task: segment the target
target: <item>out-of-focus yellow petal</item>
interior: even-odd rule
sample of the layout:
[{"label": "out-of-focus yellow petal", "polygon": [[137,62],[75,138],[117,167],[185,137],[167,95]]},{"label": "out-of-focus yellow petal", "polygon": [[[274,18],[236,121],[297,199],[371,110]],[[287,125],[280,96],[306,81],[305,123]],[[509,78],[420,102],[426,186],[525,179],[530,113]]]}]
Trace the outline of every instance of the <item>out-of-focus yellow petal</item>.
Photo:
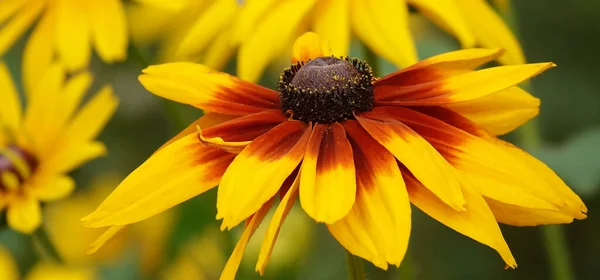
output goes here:
[{"label": "out-of-focus yellow petal", "polygon": [[37,83],[50,67],[55,55],[55,46],[54,42],[56,18],[56,13],[52,9],[45,12],[28,39],[24,49],[22,66],[23,68],[23,82],[26,94],[31,94]]},{"label": "out-of-focus yellow petal", "polygon": [[106,154],[106,148],[103,143],[95,141],[86,141],[70,142],[68,139],[64,142],[57,144],[56,151],[40,165],[40,170],[58,172],[69,172],[91,160],[97,158]]},{"label": "out-of-focus yellow petal", "polygon": [[0,279],[7,280],[19,280],[19,273],[18,269],[17,264],[13,258],[9,250],[0,245]]},{"label": "out-of-focus yellow petal", "polygon": [[225,266],[219,280],[234,280],[242,258],[247,244],[251,237],[266,215],[271,207],[273,201],[271,199],[265,203],[250,217],[248,221],[244,227],[244,231]]},{"label": "out-of-focus yellow petal", "polygon": [[[0,56],[3,56],[5,53],[24,32],[30,27],[41,12],[47,1],[27,1],[15,15],[11,18],[9,22],[4,25],[0,29]],[[0,17],[7,17],[13,12],[12,9],[18,9],[18,7],[12,6],[12,3],[7,3],[10,5],[8,6],[5,14],[5,11],[0,12]],[[5,8],[4,6],[0,6],[0,8]]]},{"label": "out-of-focus yellow petal", "polygon": [[527,92],[517,86],[513,86],[504,90],[479,98],[463,102],[449,104],[444,107],[454,111],[464,116],[473,122],[481,126],[494,135],[501,135],[512,131],[534,117],[539,113],[540,100],[534,97]]},{"label": "out-of-focus yellow petal", "polygon": [[27,189],[31,192],[30,194],[34,196],[41,201],[51,201],[59,199],[66,197],[71,194],[75,187],[75,181],[71,177],[64,175],[60,175],[56,176],[53,176],[49,178],[34,178],[31,186]]},{"label": "out-of-focus yellow petal", "polygon": [[365,44],[377,54],[388,60],[401,68],[407,67],[415,63],[418,59],[415,45],[409,30],[408,21],[408,9],[405,1],[391,0],[352,0],[350,9],[352,17],[351,20],[353,30],[360,39]]},{"label": "out-of-focus yellow petal", "polygon": [[466,21],[475,37],[478,43],[484,47],[491,48],[502,48],[506,50],[505,54],[499,58],[499,62],[506,64],[520,64],[525,63],[524,55],[518,41],[504,21],[488,4],[485,0],[453,0],[461,12],[463,17]]},{"label": "out-of-focus yellow petal", "polygon": [[253,30],[264,16],[279,2],[283,2],[276,0],[244,0],[241,5],[242,7],[232,28],[232,40],[238,44],[248,39],[252,34]]},{"label": "out-of-focus yellow petal", "polygon": [[2,23],[17,12],[23,6],[28,3],[27,1],[19,0],[5,0],[1,2],[0,3],[0,24]]},{"label": "out-of-focus yellow petal", "polygon": [[56,36],[55,36],[57,51],[60,60],[70,72],[84,68],[88,66],[91,54],[91,25],[88,17],[89,13],[85,2],[66,0],[55,0],[54,4],[57,12],[56,23]]},{"label": "out-of-focus yellow petal", "polygon": [[46,262],[42,262],[34,266],[28,274],[25,280],[47,280],[52,279],[75,280],[94,280],[98,279],[95,271],[92,267],[88,267],[68,266],[64,265]]},{"label": "out-of-focus yellow petal", "polygon": [[107,85],[102,88],[73,118],[69,126],[65,132],[65,139],[75,142],[80,141],[90,140],[96,137],[109,120],[118,105],[118,100],[111,86]]},{"label": "out-of-focus yellow petal", "polygon": [[221,0],[219,1],[214,1],[212,5],[205,10],[191,26],[188,32],[180,42],[180,44],[176,52],[175,56],[180,57],[191,57],[198,54],[206,49],[206,48],[218,34],[225,31],[225,29],[234,18],[238,7],[235,0]]},{"label": "out-of-focus yellow petal", "polygon": [[121,0],[104,0],[102,1],[91,1],[87,2],[88,8],[91,11],[90,18],[91,39],[98,55],[104,62],[112,62],[124,60],[127,54],[128,32],[123,4]]},{"label": "out-of-focus yellow petal", "polygon": [[14,84],[8,68],[4,63],[0,62],[0,132],[3,126],[6,126],[14,132],[19,130],[22,119],[22,108],[19,95]]},{"label": "out-of-focus yellow petal", "polygon": [[82,219],[84,226],[94,228],[117,225],[125,225],[137,222],[153,216],[208,190],[217,185],[234,155],[220,149],[207,147],[200,144],[195,134],[189,134],[155,153],[139,167],[128,176],[106,199],[95,212]]},{"label": "out-of-focus yellow petal", "polygon": [[337,56],[343,56],[348,55],[350,42],[350,2],[347,0],[329,0],[327,1],[321,1],[316,5],[313,18],[314,24],[314,29],[316,33],[331,44],[332,53]]},{"label": "out-of-focus yellow petal", "polygon": [[256,81],[261,77],[264,70],[270,61],[282,53],[286,49],[287,44],[297,32],[298,25],[314,4],[316,0],[291,0],[287,1],[282,1],[275,7],[258,23],[253,32],[241,45],[238,55],[238,62],[237,73],[240,78],[250,81]]},{"label": "out-of-focus yellow petal", "polygon": [[475,46],[476,41],[461,13],[456,6],[454,2],[456,0],[407,0],[408,3],[416,7],[422,13],[443,29],[451,33],[458,38],[463,48],[470,48]]},{"label": "out-of-focus yellow petal", "polygon": [[333,53],[327,41],[322,39],[317,33],[311,32],[307,32],[298,38],[295,42],[292,49],[293,51],[292,59],[292,63],[302,62],[319,57],[328,56]]},{"label": "out-of-focus yellow petal", "polygon": [[92,243],[90,245],[87,252],[85,252],[89,255],[96,253],[99,249],[103,247],[106,242],[107,242],[115,236],[120,233],[128,227],[129,226],[111,226]]},{"label": "out-of-focus yellow petal", "polygon": [[171,10],[175,11],[184,8],[186,3],[190,1],[186,0],[171,0],[167,1],[161,0],[133,0],[136,2],[143,5],[150,5],[158,8]]},{"label": "out-of-focus yellow petal", "polygon": [[91,85],[93,80],[93,76],[89,71],[84,71],[74,75],[69,79],[66,82],[61,91],[61,102],[59,111],[56,117],[58,125],[62,126],[68,122],[79,108],[81,101],[87,92]]},{"label": "out-of-focus yellow petal", "polygon": [[505,262],[507,266],[514,268],[517,266],[516,262],[510,250],[503,237],[499,227],[495,219],[485,201],[480,195],[469,187],[463,185],[462,190],[466,200],[465,211],[460,212],[454,211],[423,186],[413,177],[407,173],[403,173],[406,182],[411,203],[436,220],[460,233],[492,248],[497,251]]},{"label": "out-of-focus yellow petal", "polygon": [[7,209],[6,215],[8,224],[12,229],[25,234],[31,234],[42,224],[41,208],[39,202],[33,197],[25,195],[14,200]]}]

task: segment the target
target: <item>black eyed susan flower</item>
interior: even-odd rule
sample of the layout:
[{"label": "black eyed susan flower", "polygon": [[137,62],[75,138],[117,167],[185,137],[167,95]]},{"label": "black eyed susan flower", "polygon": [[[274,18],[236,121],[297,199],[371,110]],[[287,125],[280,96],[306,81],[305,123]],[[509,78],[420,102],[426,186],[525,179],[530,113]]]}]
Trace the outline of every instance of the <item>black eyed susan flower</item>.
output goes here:
[{"label": "black eyed susan flower", "polygon": [[[377,54],[401,68],[405,68],[417,62],[418,58],[409,23],[409,6],[414,8],[457,39],[463,48],[478,46],[489,48],[502,48],[506,50],[505,54],[497,59],[504,64],[524,64],[523,53],[517,40],[502,19],[485,0],[446,0],[442,1],[420,0],[290,0],[283,1],[263,0],[237,1],[233,0],[217,0],[211,2],[180,42],[178,48],[173,48],[171,52],[182,62],[197,58],[201,52],[207,51],[208,62],[214,65],[223,65],[212,61],[224,61],[224,56],[231,55],[233,47],[239,46],[237,59],[238,77],[251,81],[258,80],[269,63],[289,48],[295,37],[302,32],[311,30],[330,41],[333,53],[347,55],[352,35],[356,35],[360,40]],[[206,51],[206,47],[210,41],[219,42]],[[234,2],[239,2],[240,9],[233,8]]]},{"label": "black eyed susan flower", "polygon": [[550,63],[503,66],[480,70],[474,69],[502,55],[500,50],[470,49],[438,55],[381,78],[373,77],[369,65],[357,59],[330,56],[314,33],[306,33],[294,46],[294,63],[281,74],[277,90],[271,90],[192,63],[173,63],[147,67],[139,79],[147,89],[157,95],[203,109],[206,114],[162,147],[124,180],[96,211],[83,219],[85,225],[91,227],[114,226],[106,236],[127,225],[145,219],[206,191],[218,184],[217,218],[222,220],[222,229],[230,229],[245,221],[243,233],[222,274],[222,279],[233,279],[248,241],[271,207],[279,201],[264,237],[256,268],[262,275],[283,221],[298,197],[304,211],[316,221],[326,224],[332,235],[350,252],[382,268],[401,263],[408,245],[411,226],[411,203],[438,221],[463,234],[496,250],[508,266],[516,268],[516,263],[501,233],[498,222],[518,226],[563,223],[585,218],[586,207],[552,170],[520,149],[495,137],[514,129],[538,113],[539,101],[515,85],[555,65]]},{"label": "black eyed susan flower", "polygon": [[105,145],[94,140],[109,119],[117,106],[117,101],[110,86],[104,87],[92,98],[83,107],[79,108],[85,93],[91,84],[92,78],[89,73],[83,72],[67,79],[64,69],[57,65],[52,65],[48,73],[41,78],[32,92],[28,94],[26,111],[22,109],[22,105],[7,68],[4,64],[0,64],[0,215],[6,218],[7,223],[12,229],[24,233],[31,233],[39,227],[42,221],[41,203],[56,200],[70,195],[76,183],[66,174],[80,165],[105,153]]}]

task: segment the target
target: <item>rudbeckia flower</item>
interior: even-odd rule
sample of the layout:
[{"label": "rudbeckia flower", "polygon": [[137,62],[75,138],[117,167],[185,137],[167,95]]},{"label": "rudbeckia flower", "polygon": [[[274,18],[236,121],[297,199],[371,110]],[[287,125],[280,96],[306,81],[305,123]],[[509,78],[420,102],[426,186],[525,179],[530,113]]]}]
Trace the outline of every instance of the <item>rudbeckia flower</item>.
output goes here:
[{"label": "rudbeckia flower", "polygon": [[[66,67],[70,73],[88,67],[92,50],[107,64],[124,60],[127,54],[128,38],[128,28],[126,22],[126,16],[122,0],[96,0],[90,1],[68,0],[2,0],[0,4],[0,58],[14,44],[17,39],[31,27],[35,25],[24,49],[23,66],[23,73],[26,89],[38,77],[44,73],[56,56]],[[135,0],[141,4],[158,6],[166,10],[179,8],[181,1]]]},{"label": "rudbeckia flower", "polygon": [[110,118],[117,106],[117,100],[111,87],[107,86],[103,88],[84,105],[79,108],[85,93],[91,84],[92,78],[89,73],[83,72],[67,79],[64,69],[57,65],[52,65],[48,73],[41,78],[32,92],[28,93],[27,107],[24,111],[19,97],[6,66],[0,63],[0,215],[6,215],[7,224],[14,230],[28,234],[36,230],[42,222],[41,203],[60,199],[69,195],[74,188],[75,182],[66,174],[88,161],[102,155],[106,152],[104,145],[95,139]]},{"label": "rudbeckia flower", "polygon": [[[198,55],[212,39],[218,41],[211,52],[225,54],[233,46],[239,46],[237,62],[238,77],[254,82],[259,79],[267,65],[289,48],[296,36],[311,29],[330,42],[334,53],[348,55],[351,37],[353,34],[378,55],[386,59],[402,69],[413,64],[418,60],[417,52],[410,29],[409,18],[409,6],[414,8],[427,17],[441,28],[457,38],[463,48],[478,46],[489,48],[502,48],[506,50],[505,54],[497,59],[504,64],[524,64],[523,54],[518,42],[503,20],[485,0],[324,0],[288,0],[284,1],[262,0],[237,1],[243,7],[238,11],[231,7],[236,0],[216,0],[196,22],[173,52],[177,57],[190,59]],[[229,44],[224,44],[225,40],[229,40]]]},{"label": "rudbeckia flower", "polygon": [[571,222],[575,218],[585,218],[586,208],[578,196],[547,166],[518,148],[496,137],[517,127],[537,114],[540,101],[515,85],[555,65],[550,63],[503,66],[480,70],[476,68],[501,56],[500,50],[468,49],[438,55],[381,78],[373,77],[370,67],[360,59],[331,56],[315,34],[309,33],[300,38],[294,46],[294,63],[282,72],[276,91],[191,63],[172,63],[147,67],[139,78],[143,86],[156,95],[203,109],[208,113],[167,143],[127,177],[93,213],[83,219],[84,225],[91,227],[121,227],[145,219],[219,185],[217,195],[217,218],[222,220],[222,229],[230,229],[244,222],[244,232],[223,271],[221,279],[233,279],[248,241],[271,207],[279,201],[264,237],[256,269],[262,275],[283,221],[298,197],[302,208],[313,220],[324,224],[344,248],[384,269],[391,265],[400,265],[408,245],[411,228],[411,203],[433,218],[464,235],[495,249],[510,268],[517,265],[501,233],[497,222],[520,226]]}]

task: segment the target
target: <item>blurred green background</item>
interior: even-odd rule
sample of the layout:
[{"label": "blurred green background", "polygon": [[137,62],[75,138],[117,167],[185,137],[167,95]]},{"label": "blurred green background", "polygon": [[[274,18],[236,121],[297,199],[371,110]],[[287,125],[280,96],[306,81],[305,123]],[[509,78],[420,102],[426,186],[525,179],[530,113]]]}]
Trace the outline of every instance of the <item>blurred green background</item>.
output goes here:
[{"label": "blurred green background", "polygon": [[[600,0],[563,1],[559,0],[513,0],[513,21],[527,58],[530,62],[553,61],[559,66],[532,80],[531,91],[543,101],[539,118],[544,142],[542,147],[530,151],[549,165],[582,197],[589,209],[589,218],[562,226],[576,279],[597,279],[600,274],[600,218],[595,211],[600,205],[598,190],[600,186],[600,80],[596,66],[600,64]],[[102,262],[98,268],[103,279],[177,279],[174,274],[163,275],[183,258],[190,259],[201,268],[207,280],[217,278],[239,235],[239,231],[218,233],[215,204],[216,194],[214,190],[176,207],[165,220],[173,225],[170,231],[160,226],[126,232],[128,240],[151,239],[147,242],[127,242],[112,261]],[[93,64],[96,88],[107,83],[113,84],[121,101],[119,110],[101,136],[108,148],[109,155],[89,163],[73,174],[82,193],[89,193],[94,185],[109,185],[130,172],[180,129],[161,100],[144,90],[137,81],[137,75],[145,65],[130,54],[128,61],[118,65],[105,65],[96,59]],[[413,229],[410,245],[411,264],[405,263],[403,269],[410,265],[417,279],[551,279],[551,269],[548,259],[548,248],[544,243],[544,235],[542,227],[524,228],[501,226],[519,266],[516,270],[505,270],[503,262],[494,251],[459,234],[431,219],[413,207]],[[278,257],[268,265],[264,279],[343,279],[347,278],[344,252],[322,225],[313,224],[300,210],[291,221],[287,221],[275,251]],[[411,22],[422,58],[459,47],[457,42],[420,15],[412,14]],[[23,275],[37,260],[35,245],[30,238],[8,230],[1,230],[0,240],[16,257]],[[258,249],[250,245],[237,279],[260,279],[253,269]],[[5,57],[15,77],[19,80],[21,51],[24,44],[23,40]],[[386,272],[367,266],[368,279],[400,279],[395,267]],[[201,111],[178,104],[172,104],[180,117],[188,123],[200,116]],[[144,246],[155,247],[158,265],[144,266]],[[279,75],[279,70],[272,66],[261,83],[272,87]],[[351,50],[354,56],[361,57],[362,46],[357,41]],[[92,209],[98,202],[82,194],[84,203]],[[389,64],[384,63],[383,75],[396,69]],[[78,238],[76,236],[58,236],[50,231],[52,239]],[[54,219],[61,219],[60,214],[47,217],[50,228]],[[163,231],[164,235],[152,240],[152,231]],[[227,70],[234,74],[235,65],[231,62]],[[202,244],[213,244],[214,250]],[[514,140],[514,135],[508,135],[507,139]]]}]

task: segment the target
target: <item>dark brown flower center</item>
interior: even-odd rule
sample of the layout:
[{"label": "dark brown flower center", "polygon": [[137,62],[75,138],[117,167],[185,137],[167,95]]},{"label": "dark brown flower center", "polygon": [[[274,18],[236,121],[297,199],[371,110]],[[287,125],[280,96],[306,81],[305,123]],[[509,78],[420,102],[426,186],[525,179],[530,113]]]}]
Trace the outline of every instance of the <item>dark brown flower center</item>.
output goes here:
[{"label": "dark brown flower center", "polygon": [[0,148],[0,191],[7,191],[21,184],[34,171],[37,166],[37,161],[33,155],[21,148],[15,145],[11,145],[4,148]]},{"label": "dark brown flower center", "polygon": [[287,114],[292,114],[293,118],[306,122],[330,123],[354,118],[354,113],[373,110],[374,101],[373,88],[373,76],[370,67],[365,63],[357,59],[329,57],[320,57],[304,63],[296,63],[282,73],[278,86],[282,111]]}]

